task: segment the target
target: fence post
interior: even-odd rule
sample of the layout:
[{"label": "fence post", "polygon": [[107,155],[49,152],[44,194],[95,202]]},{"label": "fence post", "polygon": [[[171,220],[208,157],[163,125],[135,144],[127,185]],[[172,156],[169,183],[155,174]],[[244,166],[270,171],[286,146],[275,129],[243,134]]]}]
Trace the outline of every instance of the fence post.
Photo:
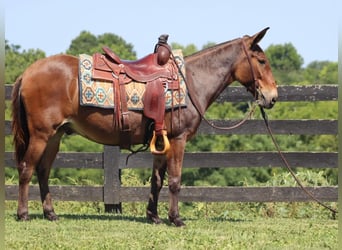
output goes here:
[{"label": "fence post", "polygon": [[121,177],[121,171],[119,167],[120,148],[116,146],[104,146],[103,158],[104,178],[104,188],[103,192],[104,196],[103,198],[105,207],[105,212],[111,212],[122,213],[122,205],[120,199]]}]

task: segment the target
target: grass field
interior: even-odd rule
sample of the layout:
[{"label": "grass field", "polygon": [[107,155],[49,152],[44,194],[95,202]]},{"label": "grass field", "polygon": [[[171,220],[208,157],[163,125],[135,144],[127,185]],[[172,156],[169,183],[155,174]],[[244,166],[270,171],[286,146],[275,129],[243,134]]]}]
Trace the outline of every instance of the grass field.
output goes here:
[{"label": "grass field", "polygon": [[[16,222],[16,202],[6,202],[5,221],[5,249],[144,249],[251,249],[337,249],[337,242],[338,222],[321,213],[310,218],[281,216],[276,217],[279,213],[271,218],[255,212],[257,210],[250,208],[231,211],[224,210],[222,205],[197,203],[195,207],[186,209],[182,217],[187,225],[182,228],[177,228],[167,222],[161,225],[150,224],[145,218],[143,208],[146,204],[130,204],[128,209],[124,207],[125,214],[109,214],[102,211],[101,204],[68,202],[57,202],[56,209],[60,218],[58,222],[51,222],[44,220],[38,205],[33,205],[31,212],[31,220],[27,222]],[[161,206],[161,215],[163,219],[167,217],[166,204]],[[220,214],[212,210],[222,210]],[[135,208],[139,213],[133,213]],[[238,208],[235,203],[233,209]],[[276,212],[278,208],[274,208]]]}]

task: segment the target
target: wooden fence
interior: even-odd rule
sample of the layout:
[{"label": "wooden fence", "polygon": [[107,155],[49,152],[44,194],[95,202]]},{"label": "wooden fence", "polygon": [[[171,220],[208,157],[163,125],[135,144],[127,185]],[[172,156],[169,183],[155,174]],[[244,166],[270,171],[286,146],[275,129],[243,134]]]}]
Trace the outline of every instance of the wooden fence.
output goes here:
[{"label": "wooden fence", "polygon": [[[127,167],[125,163],[127,154],[121,153],[118,147],[105,146],[103,153],[94,153],[84,152],[78,153],[62,152],[58,154],[53,167],[60,168],[104,169],[104,186],[51,186],[51,191],[54,199],[58,200],[81,201],[95,201],[104,202],[106,210],[110,210],[122,202],[148,201],[149,187],[122,187],[120,183],[120,170],[127,168],[140,168],[152,165],[152,155],[148,152],[136,154],[129,159]],[[311,199],[298,187],[195,187],[186,186],[181,188],[180,201],[192,201],[221,202],[225,201],[242,202],[282,202],[297,201],[304,202]],[[248,167],[279,167],[283,166],[278,154],[274,152],[213,152],[186,153],[183,166],[187,168]],[[337,120],[271,120],[270,125],[275,134],[283,134],[323,135],[321,134],[337,135]],[[280,86],[278,90],[279,96],[279,102],[293,101],[297,102],[308,101],[312,102],[321,101],[337,101],[338,93],[337,85],[313,85],[311,86]],[[338,168],[338,152],[286,152],[285,156],[292,167],[317,168]],[[263,120],[250,120],[241,127],[231,131],[220,131],[212,128],[205,123],[201,124],[198,134],[267,134]],[[226,101],[233,102],[242,102],[251,100],[250,96],[243,87],[230,87],[217,98],[218,104]],[[337,187],[328,186],[307,188],[321,201],[337,201]],[[14,185],[5,185],[5,196],[7,200],[17,200],[18,186]],[[30,200],[40,200],[38,185],[30,187]],[[5,152],[5,166],[14,167],[13,152]],[[160,201],[168,201],[168,188],[163,188],[160,195]],[[224,121],[216,120],[215,124],[227,126],[235,122],[228,120]],[[5,121],[5,136],[10,134],[10,121]],[[12,86],[6,86],[6,100],[10,99]]]}]

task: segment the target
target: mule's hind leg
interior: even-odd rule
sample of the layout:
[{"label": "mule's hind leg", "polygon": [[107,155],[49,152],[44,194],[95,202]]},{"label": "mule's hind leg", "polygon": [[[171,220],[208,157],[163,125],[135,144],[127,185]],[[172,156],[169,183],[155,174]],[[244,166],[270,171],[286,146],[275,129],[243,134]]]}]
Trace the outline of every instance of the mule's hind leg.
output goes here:
[{"label": "mule's hind leg", "polygon": [[19,183],[18,206],[17,215],[19,220],[29,220],[28,209],[28,203],[29,185],[35,168],[39,162],[41,158],[46,147],[46,140],[39,138],[31,136],[29,144],[22,161],[18,165]]},{"label": "mule's hind leg", "polygon": [[58,216],[55,213],[53,208],[51,195],[49,190],[48,181],[52,164],[54,160],[59,149],[60,140],[64,132],[59,132],[49,139],[47,146],[44,152],[40,162],[37,168],[37,175],[39,183],[41,199],[43,208],[44,217],[51,221],[58,220]]}]

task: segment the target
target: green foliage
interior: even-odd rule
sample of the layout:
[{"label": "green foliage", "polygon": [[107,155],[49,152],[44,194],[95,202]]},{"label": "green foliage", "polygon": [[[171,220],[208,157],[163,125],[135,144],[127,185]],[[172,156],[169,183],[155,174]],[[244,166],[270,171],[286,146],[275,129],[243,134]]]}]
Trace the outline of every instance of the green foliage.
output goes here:
[{"label": "green foliage", "polygon": [[248,168],[203,168],[199,169],[185,168],[182,174],[182,184],[186,186],[242,186],[248,183],[264,183],[270,179],[271,173],[271,169],[267,168],[258,169]]},{"label": "green foliage", "polygon": [[[324,83],[320,81],[320,73],[324,67],[325,67],[329,64],[331,64],[331,62],[327,61],[314,61],[307,65],[307,66],[303,72],[303,74],[305,78],[308,82],[310,82],[313,84],[317,84],[322,83],[320,84]],[[337,78],[336,76],[335,81]]]},{"label": "green foliage", "polygon": [[77,37],[72,40],[70,45],[66,52],[68,54],[76,55],[84,53],[89,53],[89,54],[93,53],[94,48],[96,48],[98,44],[97,37],[91,33],[87,31],[81,31],[81,32],[78,37]]},{"label": "green foliage", "polygon": [[7,39],[5,42],[5,84],[10,84],[14,83],[17,78],[21,75],[28,66],[37,60],[45,57],[45,52],[39,49],[32,49],[20,51],[21,46],[17,45],[9,45]]},{"label": "green foliage", "polygon": [[290,43],[286,43],[283,45],[270,45],[265,51],[265,53],[270,63],[272,69],[275,70],[285,71],[289,72],[290,71],[299,70],[301,67],[303,63],[303,59],[297,52],[297,51],[294,46]]},{"label": "green foliage", "polygon": [[287,85],[298,85],[321,84],[337,84],[338,78],[337,73],[337,69],[338,65],[337,62],[321,61],[314,61],[308,64],[306,68],[301,68],[303,61],[302,57],[298,54],[296,50],[291,43],[289,43],[282,45],[270,45],[265,51],[266,56],[269,60],[274,76],[278,84]]},{"label": "green foliage", "polygon": [[119,56],[124,59],[131,60],[136,59],[136,53],[133,49],[133,45],[127,42],[122,38],[117,35],[110,33],[105,33],[96,37],[96,36],[87,31],[82,31],[79,36],[72,40],[71,44],[66,52],[67,54],[76,55],[76,56],[83,53],[92,54],[98,52],[102,53],[102,46],[106,46],[110,48]]},{"label": "green foliage", "polygon": [[266,111],[270,119],[338,119],[338,103],[335,101],[321,101],[319,102],[281,102],[277,103],[274,109]]},{"label": "green foliage", "polygon": [[214,42],[208,42],[202,46],[202,49],[205,49],[213,46],[217,44]]},{"label": "green foliage", "polygon": [[[267,168],[221,168],[206,169],[184,169],[182,181],[184,185],[205,185],[232,186],[243,185],[246,183],[264,183],[273,179],[273,171]],[[186,150],[192,152],[196,152],[205,151],[209,152],[232,151],[274,151],[274,145],[268,135],[236,135],[198,135],[187,143]],[[338,104],[333,100],[328,102],[288,102],[278,103],[275,108],[267,112],[270,119],[337,119],[338,109]],[[338,143],[337,135],[276,135],[276,138],[283,151],[315,151],[336,152]],[[242,104],[223,103],[225,104],[214,104],[205,115],[211,119],[241,119],[243,116],[243,108]],[[337,169],[325,169],[324,172],[335,186],[337,183]],[[253,116],[260,117],[259,110]],[[280,173],[284,172],[281,169]]]},{"label": "green foliage", "polygon": [[270,63],[274,77],[275,77],[277,84],[281,84],[285,85],[302,83],[305,79],[301,67],[303,63],[303,59],[297,52],[294,46],[290,43],[283,44],[271,45],[264,51]]},{"label": "green foliage", "polygon": [[[328,178],[323,170],[312,171],[311,169],[305,169],[299,168],[297,171],[296,175],[301,181],[304,186],[326,186],[337,185],[337,183],[332,183],[330,179]],[[286,171],[286,172],[274,174],[273,175],[272,179],[266,182],[266,186],[282,186],[293,187],[298,186],[296,182],[289,172]]]},{"label": "green foliage", "polygon": [[190,44],[186,46],[181,45],[177,43],[171,43],[171,48],[174,49],[181,49],[183,54],[183,56],[187,56],[192,54],[198,51],[197,47],[193,44]]},{"label": "green foliage", "polygon": [[337,78],[338,80],[338,63],[336,62],[334,63],[330,63],[324,66],[322,70],[320,71],[319,75],[319,79],[321,83],[326,84],[336,84],[338,83]]},{"label": "green foliage", "polygon": [[273,74],[274,78],[276,81],[277,85],[308,85],[312,84],[305,79],[302,72],[304,71],[302,70],[285,71],[274,69],[272,69]]},{"label": "green foliage", "polygon": [[85,138],[79,135],[73,135],[71,136],[63,136],[61,141],[60,150],[61,151],[86,152],[103,152],[103,145],[96,143]]},{"label": "green foliage", "polygon": [[[178,43],[174,42],[171,44],[172,49],[181,49],[183,54],[183,56],[188,56],[195,53],[196,52],[198,52],[198,48],[193,44],[189,44],[185,46],[182,45]],[[217,43],[213,42],[209,42],[202,46],[202,49],[208,48],[215,45]]]}]

